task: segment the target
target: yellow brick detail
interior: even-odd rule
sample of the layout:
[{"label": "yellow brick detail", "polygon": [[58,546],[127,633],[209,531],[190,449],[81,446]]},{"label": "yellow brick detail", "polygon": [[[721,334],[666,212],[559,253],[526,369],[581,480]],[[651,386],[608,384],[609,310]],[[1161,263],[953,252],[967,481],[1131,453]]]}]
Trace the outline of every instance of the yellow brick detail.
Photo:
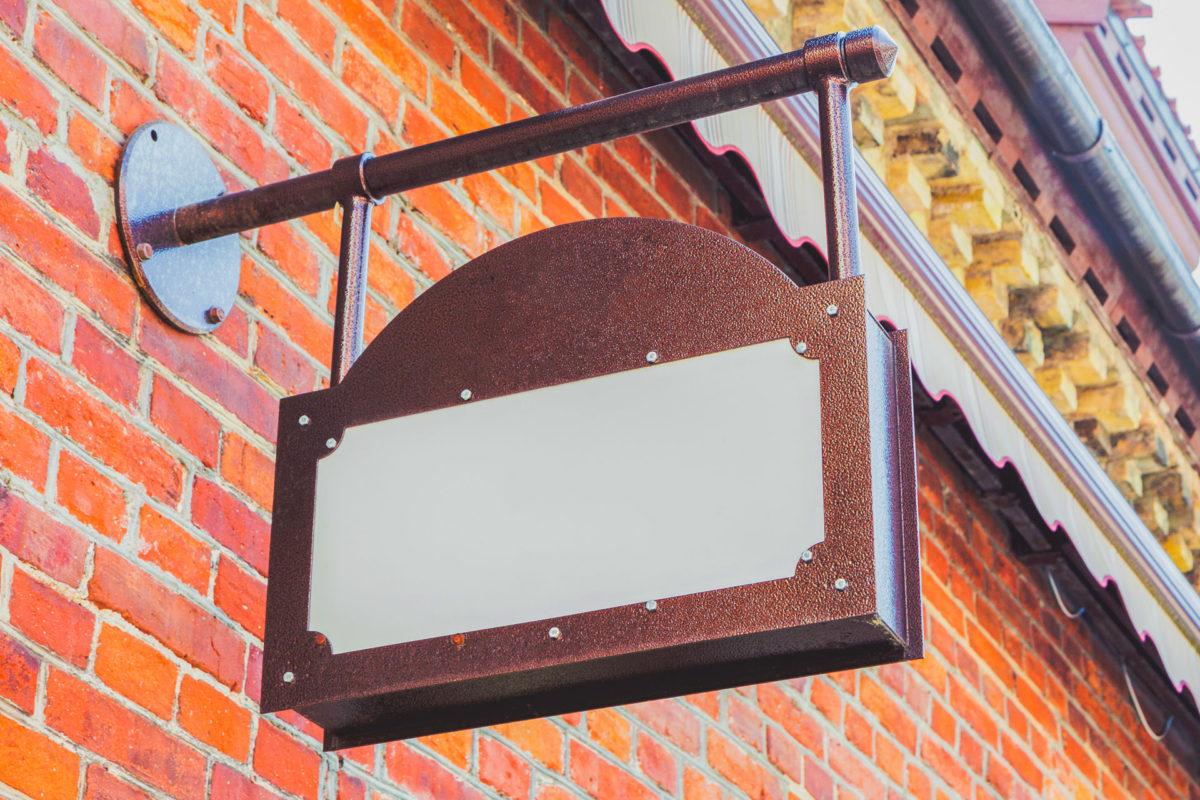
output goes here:
[{"label": "yellow brick detail", "polygon": [[1002,204],[999,196],[985,189],[982,183],[956,183],[934,184],[932,212],[934,217],[949,217],[972,233],[978,234],[993,233],[999,230],[1002,220]]},{"label": "yellow brick detail", "polygon": [[1037,258],[1023,238],[1005,238],[975,242],[973,266],[999,270],[1005,282],[1018,286],[1028,286],[1037,282],[1039,272]]},{"label": "yellow brick detail", "polygon": [[1087,388],[1080,391],[1078,397],[1078,413],[1088,416],[1092,416],[1099,420],[1107,430],[1114,433],[1133,430],[1137,427],[1141,416],[1141,406],[1137,392],[1133,391],[1129,383],[1121,381],[1114,383]]},{"label": "yellow brick detail", "polygon": [[1034,371],[1034,376],[1038,384],[1061,413],[1067,414],[1075,411],[1078,404],[1078,397],[1076,389],[1063,369],[1052,367],[1042,367]]},{"label": "yellow brick detail", "polygon": [[1143,494],[1144,490],[1141,470],[1136,459],[1130,458],[1115,458],[1107,461],[1104,466],[1107,473],[1110,478],[1126,498],[1131,501]]},{"label": "yellow brick detail", "polygon": [[888,164],[887,169],[886,182],[890,190],[906,211],[928,211],[932,202],[930,186],[912,159],[905,158],[893,158]]},{"label": "yellow brick detail", "polygon": [[973,242],[969,233],[952,219],[947,217],[931,219],[929,227],[929,240],[937,252],[951,269],[961,271],[970,265],[973,259]]},{"label": "yellow brick detail", "polygon": [[1046,344],[1047,356],[1051,362],[1065,369],[1075,383],[1081,386],[1093,386],[1105,383],[1108,371],[1107,360],[1098,340],[1091,332],[1083,330],[1071,330],[1049,338]]},{"label": "yellow brick detail", "polygon": [[988,318],[997,324],[1008,316],[1008,286],[999,277],[996,273],[988,270],[968,270],[966,274],[965,288]]},{"label": "yellow brick detail", "polygon": [[1172,534],[1162,545],[1178,569],[1182,572],[1186,573],[1191,571],[1195,565],[1195,559],[1192,552],[1183,536],[1179,534]]},{"label": "yellow brick detail", "polygon": [[1023,314],[1033,319],[1041,328],[1050,330],[1069,327],[1073,324],[1075,313],[1074,304],[1064,289],[1055,285],[1045,284],[1025,290],[1018,290],[1013,293],[1012,304],[1014,313]]}]

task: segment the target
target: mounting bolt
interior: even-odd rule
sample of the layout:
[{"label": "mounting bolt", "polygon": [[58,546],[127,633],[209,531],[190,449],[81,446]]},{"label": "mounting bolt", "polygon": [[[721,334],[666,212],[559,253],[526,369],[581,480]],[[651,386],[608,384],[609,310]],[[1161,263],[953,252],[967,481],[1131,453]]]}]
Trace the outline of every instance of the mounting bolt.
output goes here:
[{"label": "mounting bolt", "polygon": [[551,627],[548,632],[548,636],[553,640],[558,640],[562,638],[562,634],[561,630],[557,627]]},{"label": "mounting bolt", "polygon": [[658,604],[656,600],[650,600],[645,603],[645,607],[647,611],[652,612],[656,611],[658,607]]},{"label": "mounting bolt", "polygon": [[796,354],[804,355],[808,350],[808,345],[805,341],[801,341],[796,344],[795,349]]},{"label": "mounting bolt", "polygon": [[147,242],[142,242],[136,246],[136,254],[139,259],[143,261],[149,260],[153,256],[154,252],[153,246]]},{"label": "mounting bolt", "polygon": [[225,317],[225,312],[222,308],[216,307],[210,307],[206,312],[205,316],[208,322],[214,324],[219,324]]},{"label": "mounting bolt", "polygon": [[834,588],[840,591],[844,590],[848,587],[848,582],[843,578],[837,578],[834,582]]},{"label": "mounting bolt", "polygon": [[331,450],[335,448],[337,444],[337,440],[334,438],[330,438],[326,440],[326,447]]},{"label": "mounting bolt", "polygon": [[809,562],[813,559],[813,555],[811,551],[806,549],[802,553],[800,557],[802,562]]},{"label": "mounting bolt", "polygon": [[472,391],[469,389],[463,389],[460,394],[460,398],[464,401],[468,401],[472,399],[473,395]]},{"label": "mounting bolt", "polygon": [[832,304],[827,307],[826,312],[828,316],[832,317],[837,316],[839,310],[837,304]]},{"label": "mounting bolt", "polygon": [[289,684],[295,682],[295,674],[291,671],[287,671],[283,673],[282,678],[283,682]]},{"label": "mounting bolt", "polygon": [[654,363],[658,361],[659,355],[657,351],[652,350],[646,353],[646,361],[650,363]]},{"label": "mounting bolt", "polygon": [[303,427],[305,427],[309,425],[311,421],[309,416],[301,414],[298,419],[298,424]]}]

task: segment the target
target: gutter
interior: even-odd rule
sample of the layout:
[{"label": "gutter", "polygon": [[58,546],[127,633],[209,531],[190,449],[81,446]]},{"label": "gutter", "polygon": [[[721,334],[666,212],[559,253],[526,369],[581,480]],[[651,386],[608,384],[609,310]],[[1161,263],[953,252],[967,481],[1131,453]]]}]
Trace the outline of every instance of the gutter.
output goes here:
[{"label": "gutter", "polygon": [[1182,357],[1193,386],[1200,392],[1200,287],[1192,276],[1193,265],[1188,264],[1135,172],[1106,129],[1100,113],[1040,11],[1031,0],[952,0],[1042,137],[1056,155],[1063,174],[1070,179],[1074,192],[1116,251],[1121,272],[1157,316]]}]

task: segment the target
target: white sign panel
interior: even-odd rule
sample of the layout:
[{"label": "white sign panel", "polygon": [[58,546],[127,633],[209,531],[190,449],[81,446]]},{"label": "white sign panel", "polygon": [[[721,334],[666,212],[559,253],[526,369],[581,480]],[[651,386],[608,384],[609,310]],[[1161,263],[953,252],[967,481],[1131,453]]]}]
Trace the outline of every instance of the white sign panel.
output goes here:
[{"label": "white sign panel", "polygon": [[327,635],[335,653],[389,645],[790,577],[803,551],[824,539],[819,363],[795,354],[788,339],[779,340],[487,400],[464,400],[461,405],[349,428],[335,451],[318,463],[309,628]]}]

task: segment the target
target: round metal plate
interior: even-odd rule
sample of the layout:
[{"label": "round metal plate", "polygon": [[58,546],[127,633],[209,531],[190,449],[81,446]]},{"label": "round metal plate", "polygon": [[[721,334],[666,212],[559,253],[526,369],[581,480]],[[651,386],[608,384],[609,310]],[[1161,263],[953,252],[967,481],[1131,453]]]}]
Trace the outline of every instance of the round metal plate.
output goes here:
[{"label": "round metal plate", "polygon": [[[190,132],[162,121],[145,124],[132,134],[123,151],[117,182],[119,228],[122,242],[135,279],[151,303],[167,320],[182,330],[199,334],[211,332],[227,317],[237,296],[240,274],[240,246],[236,234],[192,245],[172,246],[172,242],[162,240],[162,226],[151,224],[156,216],[167,214],[180,207],[224,194],[225,185],[213,161]],[[145,259],[148,244],[153,252]]]}]

